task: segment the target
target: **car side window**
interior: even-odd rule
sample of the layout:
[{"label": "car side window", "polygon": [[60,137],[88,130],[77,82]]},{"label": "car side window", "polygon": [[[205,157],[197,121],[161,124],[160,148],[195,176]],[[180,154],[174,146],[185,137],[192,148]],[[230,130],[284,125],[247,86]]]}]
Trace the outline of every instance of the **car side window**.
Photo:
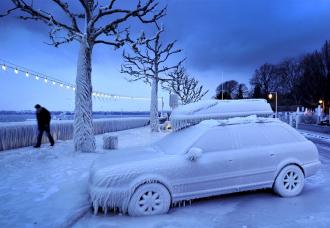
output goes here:
[{"label": "car side window", "polygon": [[278,125],[274,125],[272,126],[268,126],[267,128],[267,132],[265,132],[265,134],[267,137],[271,145],[272,144],[278,144],[294,142],[300,141],[301,140],[294,135],[294,134],[284,127]]},{"label": "car side window", "polygon": [[247,148],[257,147],[269,145],[269,140],[265,133],[267,132],[267,127],[260,124],[242,124],[240,125],[233,125],[232,127],[232,131],[234,136],[237,140],[237,143],[238,147],[242,149]]},{"label": "car side window", "polygon": [[210,130],[200,137],[193,146],[193,147],[197,147],[202,149],[204,153],[213,152],[218,152],[222,151],[235,149],[235,142],[233,137],[232,137],[230,129],[226,126],[220,126]]}]

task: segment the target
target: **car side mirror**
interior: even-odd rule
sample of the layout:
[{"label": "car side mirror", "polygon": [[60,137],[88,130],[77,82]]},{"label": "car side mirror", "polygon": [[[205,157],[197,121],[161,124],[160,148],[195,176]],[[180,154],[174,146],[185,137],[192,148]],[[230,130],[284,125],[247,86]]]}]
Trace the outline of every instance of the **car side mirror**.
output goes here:
[{"label": "car side mirror", "polygon": [[201,157],[203,152],[203,150],[201,148],[193,147],[191,148],[190,148],[186,154],[186,159],[191,161],[195,161]]}]

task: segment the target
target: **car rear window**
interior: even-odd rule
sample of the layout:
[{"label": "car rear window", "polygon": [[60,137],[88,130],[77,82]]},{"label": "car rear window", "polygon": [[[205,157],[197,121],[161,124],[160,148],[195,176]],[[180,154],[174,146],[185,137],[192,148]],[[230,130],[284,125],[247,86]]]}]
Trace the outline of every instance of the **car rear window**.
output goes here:
[{"label": "car rear window", "polygon": [[280,144],[301,141],[297,134],[296,134],[280,124],[273,124],[265,123],[267,124],[259,123],[253,123],[255,124],[238,125],[232,126],[233,133],[236,137],[237,141],[237,145],[241,148],[257,147],[262,146]]},{"label": "car rear window", "polygon": [[303,139],[303,137],[298,134],[294,129],[287,129],[287,128],[283,126],[278,124],[274,124],[274,125],[267,126],[265,133],[265,135],[270,143],[273,144],[292,143],[293,143],[304,140]]}]

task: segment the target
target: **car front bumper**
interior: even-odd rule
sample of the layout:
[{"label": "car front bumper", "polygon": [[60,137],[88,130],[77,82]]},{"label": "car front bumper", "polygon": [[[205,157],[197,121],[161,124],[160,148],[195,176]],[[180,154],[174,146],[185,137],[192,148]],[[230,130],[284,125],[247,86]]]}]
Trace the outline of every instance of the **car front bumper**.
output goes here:
[{"label": "car front bumper", "polygon": [[101,207],[106,214],[108,210],[111,209],[117,210],[121,212],[126,213],[130,195],[131,195],[130,192],[125,189],[121,188],[116,188],[102,187],[90,185],[89,188],[89,192],[90,200],[93,206],[95,215],[97,212],[99,207]]}]

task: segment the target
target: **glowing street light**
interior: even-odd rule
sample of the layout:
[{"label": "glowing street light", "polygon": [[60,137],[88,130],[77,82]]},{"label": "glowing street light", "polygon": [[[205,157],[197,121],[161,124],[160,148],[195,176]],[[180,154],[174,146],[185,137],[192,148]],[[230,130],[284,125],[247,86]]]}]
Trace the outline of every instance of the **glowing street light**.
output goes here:
[{"label": "glowing street light", "polygon": [[276,104],[278,103],[277,100],[277,92],[271,92],[268,94],[268,98],[271,100],[273,98],[273,94],[275,94],[275,111],[276,115],[275,113],[277,119],[278,116],[278,114],[277,107],[278,105]]},{"label": "glowing street light", "polygon": [[321,98],[319,101],[320,106],[321,105],[322,105],[323,113],[324,111],[325,106],[324,108],[325,105],[324,102]]}]

